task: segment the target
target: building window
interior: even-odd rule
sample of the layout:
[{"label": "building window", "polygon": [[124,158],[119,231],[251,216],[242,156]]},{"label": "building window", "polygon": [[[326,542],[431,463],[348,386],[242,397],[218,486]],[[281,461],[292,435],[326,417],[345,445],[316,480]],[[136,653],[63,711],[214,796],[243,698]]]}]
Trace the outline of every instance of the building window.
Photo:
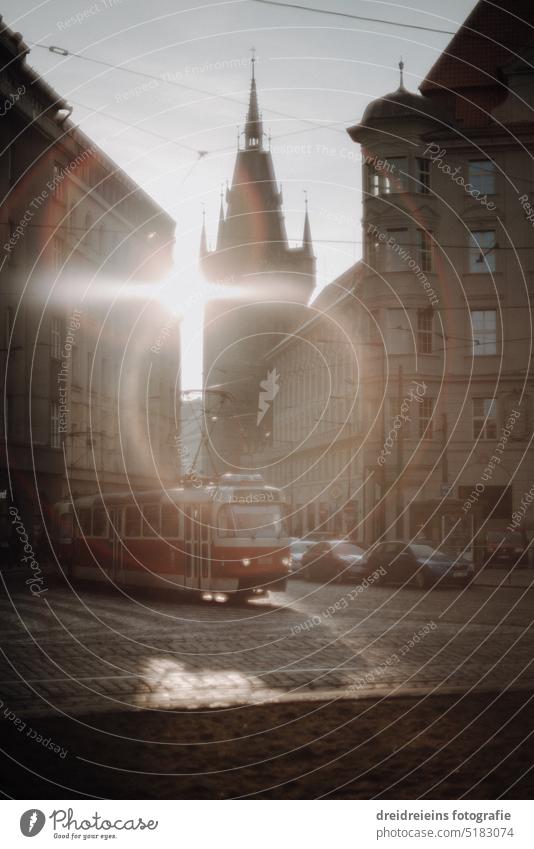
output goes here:
[{"label": "building window", "polygon": [[56,162],[53,167],[53,173],[54,197],[59,201],[63,201],[65,197],[64,185],[63,168],[60,163]]},{"label": "building window", "polygon": [[59,427],[60,426],[59,409],[59,405],[56,401],[51,403],[50,420],[50,445],[54,448],[61,448],[61,439]]},{"label": "building window", "polygon": [[432,439],[433,435],[433,424],[432,420],[433,410],[433,399],[424,397],[419,405],[419,415],[418,424],[419,438]]},{"label": "building window", "polygon": [[61,359],[61,319],[58,317],[52,317],[51,322],[51,357],[56,360]]},{"label": "building window", "polygon": [[408,191],[408,161],[406,157],[396,157],[385,160],[379,160],[367,165],[367,191],[372,196],[378,196],[387,194],[404,192]]},{"label": "building window", "polygon": [[496,310],[473,310],[471,313],[471,318],[473,345],[473,355],[478,356],[497,355],[497,335]]},{"label": "building window", "polygon": [[417,229],[417,236],[418,264],[423,272],[432,272],[432,236],[431,231],[427,231],[422,229]]},{"label": "building window", "polygon": [[425,194],[430,194],[430,160],[425,158],[417,158],[418,192]]},{"label": "building window", "polygon": [[368,193],[372,196],[378,196],[380,193],[380,174],[375,169],[372,165],[367,165],[367,187]]},{"label": "building window", "polygon": [[433,310],[427,308],[417,310],[417,349],[419,354],[428,354],[432,353],[433,347]]},{"label": "building window", "polygon": [[408,160],[404,157],[395,157],[387,160],[384,166],[383,173],[383,193],[387,194],[407,192],[409,190],[408,183]]},{"label": "building window", "polygon": [[496,252],[497,244],[495,240],[495,230],[483,230],[479,231],[472,231],[470,235],[469,266],[470,273],[479,273],[494,272],[496,269]]},{"label": "building window", "polygon": [[58,271],[62,268],[64,256],[64,247],[63,240],[56,236],[54,236],[52,240],[52,263],[54,271]]},{"label": "building window", "polygon": [[468,183],[482,195],[491,195],[495,194],[495,165],[491,160],[484,159],[482,160],[470,160],[468,167]]},{"label": "building window", "polygon": [[391,272],[406,270],[406,262],[407,248],[405,247],[408,243],[408,229],[386,229],[387,239],[383,242],[385,254],[384,271]]},{"label": "building window", "polygon": [[479,398],[473,398],[473,435],[474,439],[483,439],[494,440],[497,436],[497,405],[495,399]]}]

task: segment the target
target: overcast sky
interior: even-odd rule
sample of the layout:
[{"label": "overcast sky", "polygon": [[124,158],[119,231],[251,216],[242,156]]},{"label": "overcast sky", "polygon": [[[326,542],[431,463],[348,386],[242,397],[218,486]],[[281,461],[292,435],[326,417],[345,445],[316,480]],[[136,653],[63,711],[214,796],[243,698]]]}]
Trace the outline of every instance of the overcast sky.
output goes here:
[{"label": "overcast sky", "polygon": [[[4,0],[2,10],[5,23],[22,34],[32,48],[28,62],[74,106],[73,120],[178,221],[175,261],[178,299],[195,285],[202,203],[206,204],[209,233],[214,238],[221,184],[231,178],[235,156],[237,125],[243,122],[248,97],[250,46],[257,48],[257,78],[265,128],[272,131],[272,146],[277,177],[283,186],[287,231],[292,244],[302,237],[303,189],[308,191],[320,286],[330,281],[361,255],[359,150],[345,133],[345,127],[357,122],[369,101],[397,88],[399,57],[405,61],[405,84],[414,91],[452,36],[282,7],[249,0],[206,3],[196,0],[46,0],[38,5],[22,0]],[[414,5],[369,0],[304,0],[299,4],[455,32],[475,4],[474,0],[414,0]],[[199,385],[199,309],[188,323],[184,386]],[[62,47],[91,58],[173,81],[173,85],[77,58],[57,56],[31,42]],[[198,162],[197,150],[210,152]]]}]

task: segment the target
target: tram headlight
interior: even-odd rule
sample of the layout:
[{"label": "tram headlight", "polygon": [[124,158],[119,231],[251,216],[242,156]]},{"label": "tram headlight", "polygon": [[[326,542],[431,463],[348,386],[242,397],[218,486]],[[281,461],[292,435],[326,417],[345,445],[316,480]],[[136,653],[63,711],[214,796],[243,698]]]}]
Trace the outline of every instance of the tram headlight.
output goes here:
[{"label": "tram headlight", "polygon": [[247,567],[250,566],[251,562],[252,561],[248,558],[243,558],[242,561],[243,566]]},{"label": "tram headlight", "polygon": [[282,565],[288,567],[290,566],[292,561],[291,557],[285,557],[283,558],[282,559]]}]

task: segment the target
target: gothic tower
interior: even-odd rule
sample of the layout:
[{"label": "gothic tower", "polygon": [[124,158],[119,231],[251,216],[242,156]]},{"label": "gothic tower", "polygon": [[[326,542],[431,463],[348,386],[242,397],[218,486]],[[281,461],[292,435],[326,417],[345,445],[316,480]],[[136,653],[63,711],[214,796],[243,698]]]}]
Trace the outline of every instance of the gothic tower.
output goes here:
[{"label": "gothic tower", "polygon": [[[266,146],[261,114],[259,108],[253,58],[249,103],[244,132],[240,134],[232,184],[221,197],[216,245],[209,251],[205,223],[202,227],[200,254],[201,270],[208,281],[220,285],[221,297],[210,302],[206,309],[204,331],[204,387],[225,394],[225,402],[220,404],[220,415],[210,429],[212,447],[220,471],[241,467],[254,469],[263,448],[269,441],[269,416],[263,418],[261,429],[257,425],[259,385],[265,376],[264,356],[303,320],[305,309],[315,286],[316,260],[314,256],[307,202],[305,211],[302,246],[289,247],[282,208],[282,192],[276,181],[270,146]],[[206,404],[213,410],[208,391]]]}]

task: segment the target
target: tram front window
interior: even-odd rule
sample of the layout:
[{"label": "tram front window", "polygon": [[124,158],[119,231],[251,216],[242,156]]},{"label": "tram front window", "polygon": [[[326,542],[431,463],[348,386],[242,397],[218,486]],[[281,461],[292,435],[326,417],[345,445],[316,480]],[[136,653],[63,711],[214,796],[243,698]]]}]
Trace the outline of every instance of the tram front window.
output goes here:
[{"label": "tram front window", "polygon": [[253,538],[259,539],[270,538],[280,538],[282,534],[282,514],[279,506],[254,506],[232,505],[226,504],[219,510],[218,519],[219,534],[224,537]]}]

